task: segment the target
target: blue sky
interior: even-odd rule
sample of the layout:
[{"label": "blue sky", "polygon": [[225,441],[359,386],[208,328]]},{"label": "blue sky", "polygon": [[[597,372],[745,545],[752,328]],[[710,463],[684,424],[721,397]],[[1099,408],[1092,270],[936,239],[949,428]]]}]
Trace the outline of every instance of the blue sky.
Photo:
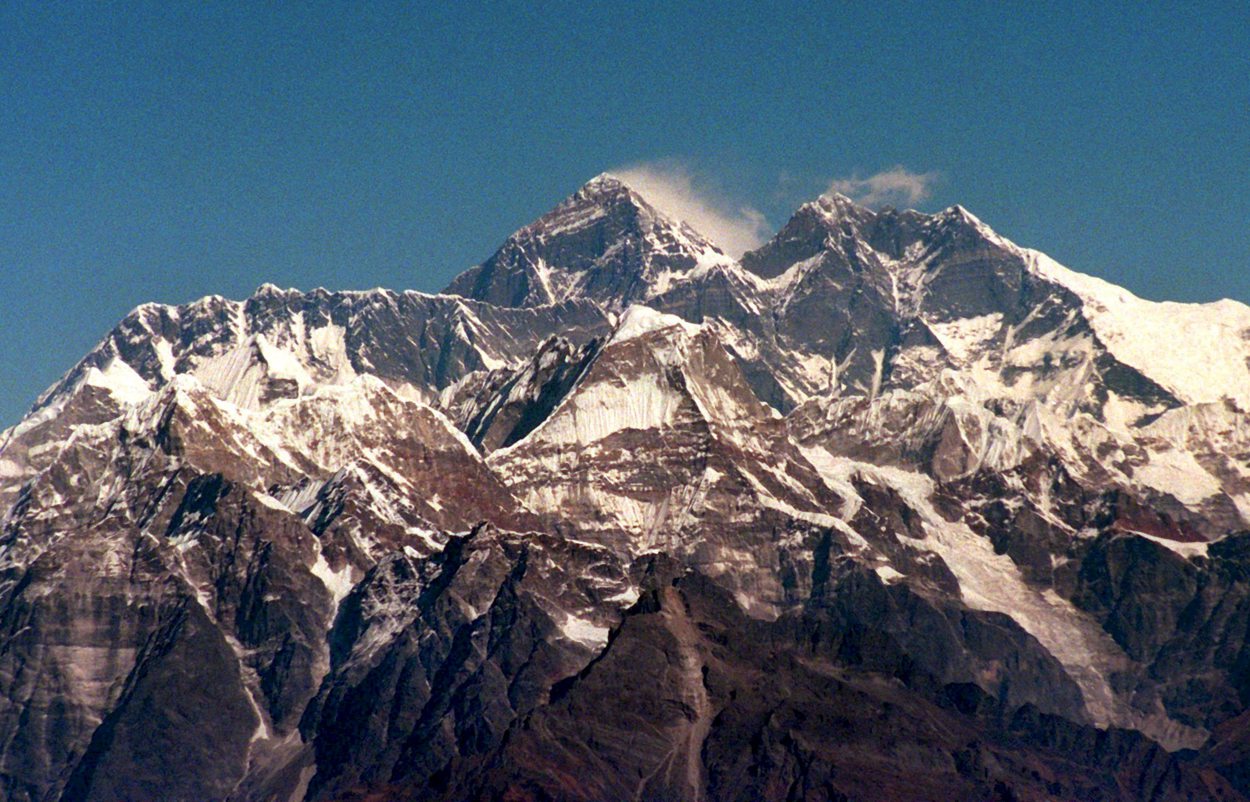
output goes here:
[{"label": "blue sky", "polygon": [[531,7],[418,3],[65,3],[12,1],[0,5],[0,426],[8,424],[133,306],[145,301],[184,302],[212,292],[242,298],[264,281],[295,287],[440,289],[456,272],[487,257],[504,238],[602,170],[623,170],[659,183],[746,240],[783,223],[794,206],[832,187],[910,200],[926,211],[960,202],[1005,236],[1157,300],[1250,299],[1250,4],[1053,4],[798,4],[550,3]]}]

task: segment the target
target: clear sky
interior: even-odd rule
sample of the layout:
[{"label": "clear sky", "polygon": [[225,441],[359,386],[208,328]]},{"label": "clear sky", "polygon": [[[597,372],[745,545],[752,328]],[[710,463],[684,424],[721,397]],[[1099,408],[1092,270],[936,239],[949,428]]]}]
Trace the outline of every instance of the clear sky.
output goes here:
[{"label": "clear sky", "polygon": [[601,171],[614,169],[670,187],[746,242],[782,224],[796,205],[834,186],[862,198],[899,200],[927,211],[960,202],[1007,237],[1156,300],[1250,299],[1250,4],[1029,4],[535,3],[529,8],[450,3],[74,3],[10,0],[0,4],[0,427],[14,422],[39,392],[85,353],[126,311],[146,300],[180,303],[211,293],[243,298],[265,281],[293,287],[440,289],[455,273],[487,257],[504,238]]}]

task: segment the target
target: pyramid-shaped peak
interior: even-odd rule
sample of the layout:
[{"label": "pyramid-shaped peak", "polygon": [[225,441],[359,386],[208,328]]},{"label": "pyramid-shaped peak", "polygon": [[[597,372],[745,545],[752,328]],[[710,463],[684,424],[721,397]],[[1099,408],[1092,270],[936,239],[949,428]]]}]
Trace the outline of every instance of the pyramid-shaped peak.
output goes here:
[{"label": "pyramid-shaped peak", "polygon": [[559,214],[570,208],[585,208],[587,204],[612,212],[629,215],[636,219],[641,227],[669,232],[699,249],[725,253],[716,243],[687,218],[682,202],[673,196],[683,195],[681,191],[674,192],[661,181],[657,182],[644,176],[629,178],[610,172],[603,172],[588,181],[572,196],[552,210],[551,215]]},{"label": "pyramid-shaped peak", "polygon": [[976,216],[960,204],[955,204],[939,212],[935,217],[943,220],[963,222],[975,226],[984,226],[985,224]]},{"label": "pyramid-shaped peak", "polygon": [[854,226],[871,223],[879,214],[840,193],[826,193],[800,205],[775,237],[783,240],[792,239],[801,232],[823,231],[833,233],[848,224]]},{"label": "pyramid-shaped peak", "polygon": [[570,205],[613,206],[623,204],[638,208],[646,205],[641,197],[617,177],[609,173],[601,173],[585,183],[572,195],[557,205],[553,212]]},{"label": "pyramid-shaped peak", "polygon": [[877,217],[875,212],[857,204],[847,196],[837,193],[828,193],[802,204],[775,236],[759,248],[743,255],[741,262],[748,271],[767,279],[778,277],[791,266],[828,250],[847,237],[861,238]]},{"label": "pyramid-shaped peak", "polygon": [[649,228],[657,225],[673,228],[689,228],[684,223],[659,210],[637,191],[614,174],[604,172],[591,179],[545,214],[519,231],[514,236],[530,233],[546,233],[552,229],[559,233],[564,233],[607,216],[613,218],[623,225],[633,225]]},{"label": "pyramid-shaped peak", "polygon": [[730,261],[723,251],[705,236],[669,212],[659,210],[617,176],[602,172],[532,223],[513,233],[489,260],[459,275],[445,291],[502,306],[537,306],[579,298],[594,300],[609,309],[623,310],[628,304],[645,300],[701,266],[709,267]]},{"label": "pyramid-shaped peak", "polygon": [[674,241],[691,252],[724,254],[711,240],[673,212],[652,201],[615,174],[604,172],[591,179],[545,214],[513,234],[512,239],[526,240],[536,238],[547,240],[575,235],[587,228],[604,229],[607,244],[624,236],[638,236],[654,247],[663,242]]},{"label": "pyramid-shaped peak", "polygon": [[617,214],[623,214],[638,220],[641,226],[650,228],[655,227],[682,231],[685,237],[703,243],[712,244],[707,237],[693,228],[680,214],[649,195],[647,191],[613,173],[603,172],[586,182],[577,192],[555,207],[552,211],[536,222],[540,223],[549,216],[561,216],[571,209],[584,209],[588,206]]},{"label": "pyramid-shaped peak", "polygon": [[981,240],[986,240],[1001,245],[1005,245],[1006,241],[979,218],[961,205],[955,204],[929,217],[932,222],[938,229],[953,233],[958,233]]},{"label": "pyramid-shaped peak", "polygon": [[571,196],[556,207],[555,211],[567,205],[589,203],[605,206],[615,206],[622,205],[645,211],[651,217],[658,218],[675,225],[685,224],[669,211],[663,209],[639,187],[616,174],[609,172],[604,172],[595,176],[584,184]]},{"label": "pyramid-shaped peak", "polygon": [[869,208],[859,204],[849,197],[838,192],[829,192],[821,195],[815,200],[803,205],[800,210],[809,209],[818,213],[833,222],[839,222],[843,220],[870,220],[876,217],[876,212]]},{"label": "pyramid-shaped peak", "polygon": [[578,194],[593,197],[608,195],[618,195],[622,193],[629,193],[634,191],[618,176],[609,172],[604,172],[597,175],[585,183],[580,189]]}]

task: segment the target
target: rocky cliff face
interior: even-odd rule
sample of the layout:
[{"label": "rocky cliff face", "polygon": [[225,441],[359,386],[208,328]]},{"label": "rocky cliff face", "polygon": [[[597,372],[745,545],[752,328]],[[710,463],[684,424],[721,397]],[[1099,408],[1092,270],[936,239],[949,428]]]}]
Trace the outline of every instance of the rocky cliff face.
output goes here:
[{"label": "rocky cliff face", "polygon": [[1250,453],[1250,308],[1150,303],[1011,244],[958,206],[938,214],[860,208],[841,196],[806,203],[768,244],[736,261],[616,179],[602,175],[455,281],[446,294],[259,290],[250,300],[139,307],[0,439],[0,795],[9,800],[657,799],[1250,799]]}]

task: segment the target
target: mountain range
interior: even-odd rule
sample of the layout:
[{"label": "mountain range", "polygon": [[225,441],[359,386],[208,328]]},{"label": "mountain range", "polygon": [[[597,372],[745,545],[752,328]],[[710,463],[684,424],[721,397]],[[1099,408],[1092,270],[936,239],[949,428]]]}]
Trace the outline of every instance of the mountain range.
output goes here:
[{"label": "mountain range", "polygon": [[803,204],[771,240],[738,259],[606,173],[506,240],[491,258],[459,275],[443,293],[258,289],[250,299],[138,306],[0,438],[0,795],[9,800],[1086,800],[1250,800],[1250,307],[1231,301],[1202,305],[1152,302],[1009,242],[959,205],[937,213],[865,208],[837,194]]}]

